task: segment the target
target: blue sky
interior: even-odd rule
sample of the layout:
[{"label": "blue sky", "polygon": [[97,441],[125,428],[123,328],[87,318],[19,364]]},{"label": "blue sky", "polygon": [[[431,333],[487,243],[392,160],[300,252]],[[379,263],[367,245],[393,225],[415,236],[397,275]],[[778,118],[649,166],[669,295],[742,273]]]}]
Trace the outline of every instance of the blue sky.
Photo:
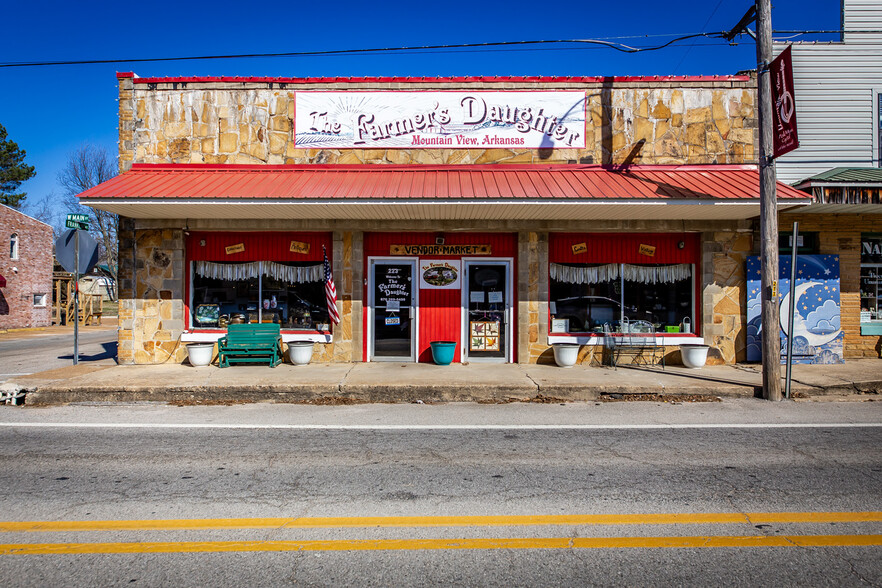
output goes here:
[{"label": "blue sky", "polygon": [[[4,7],[3,47],[0,63],[52,60],[120,59],[327,50],[554,39],[608,39],[634,46],[659,45],[681,34],[730,30],[751,4],[749,0],[709,0],[702,2],[668,2],[636,0],[600,3],[486,2],[413,2],[391,8],[389,3],[352,3],[348,10],[346,2],[284,3],[213,2],[182,3],[52,2],[13,2]],[[27,162],[37,168],[37,176],[22,186],[32,203],[50,193],[61,194],[56,178],[69,153],[85,142],[104,146],[113,156],[117,149],[117,71],[134,71],[138,76],[239,75],[243,76],[488,75],[723,75],[756,67],[755,44],[745,35],[734,47],[720,40],[698,39],[653,52],[627,54],[595,46],[551,45],[483,50],[457,50],[348,56],[266,58],[36,67],[0,67],[0,123],[27,154]],[[772,22],[774,30],[839,29],[840,0],[774,0]],[[801,38],[831,40],[830,35]]]}]

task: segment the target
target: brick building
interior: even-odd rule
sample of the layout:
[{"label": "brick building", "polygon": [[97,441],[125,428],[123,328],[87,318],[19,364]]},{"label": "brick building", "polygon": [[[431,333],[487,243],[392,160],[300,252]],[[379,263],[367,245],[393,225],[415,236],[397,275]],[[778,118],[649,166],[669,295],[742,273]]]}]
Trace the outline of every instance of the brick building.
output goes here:
[{"label": "brick building", "polygon": [[[582,361],[596,361],[606,339],[604,329],[621,334],[635,318],[649,321],[659,330],[654,342],[669,361],[677,361],[680,343],[707,343],[710,363],[732,363],[746,359],[747,325],[745,259],[754,252],[759,204],[754,76],[575,78],[144,78],[119,73],[120,176],[80,195],[84,204],[120,214],[120,363],[183,361],[185,341],[215,341],[231,321],[280,322],[284,340],[313,340],[318,361],[431,361],[429,345],[432,340],[456,341],[455,361],[549,362],[554,342],[579,343]],[[330,322],[322,289],[325,251],[338,289],[340,323]],[[779,211],[807,204],[808,195],[779,184]]]},{"label": "brick building", "polygon": [[52,285],[52,275],[54,251],[53,232],[52,227],[5,205],[0,205],[0,239],[2,243],[0,250],[0,329],[43,327],[51,325]]}]

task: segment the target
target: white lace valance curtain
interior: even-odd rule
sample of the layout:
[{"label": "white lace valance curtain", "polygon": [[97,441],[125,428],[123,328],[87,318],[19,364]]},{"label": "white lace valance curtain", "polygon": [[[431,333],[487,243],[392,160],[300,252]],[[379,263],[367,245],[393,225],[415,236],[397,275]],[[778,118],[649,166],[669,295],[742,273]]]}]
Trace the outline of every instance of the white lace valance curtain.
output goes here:
[{"label": "white lace valance curtain", "polygon": [[318,263],[308,266],[289,266],[269,261],[227,264],[202,261],[195,261],[195,270],[198,275],[210,278],[228,281],[239,281],[258,277],[263,274],[288,284],[293,283],[315,282],[324,280],[323,263]]},{"label": "white lace valance curtain", "polygon": [[555,263],[550,263],[550,279],[561,282],[579,284],[588,284],[599,283],[616,280],[623,276],[625,280],[644,284],[671,283],[691,278],[691,264],[679,264],[659,266],[644,266],[629,264],[608,264],[597,266],[567,266]]}]

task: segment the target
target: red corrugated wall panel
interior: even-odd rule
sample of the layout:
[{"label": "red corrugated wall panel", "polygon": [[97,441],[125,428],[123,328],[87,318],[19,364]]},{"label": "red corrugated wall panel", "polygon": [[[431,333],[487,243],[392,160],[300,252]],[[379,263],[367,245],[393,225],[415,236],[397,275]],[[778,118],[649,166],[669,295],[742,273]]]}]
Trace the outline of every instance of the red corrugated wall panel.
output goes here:
[{"label": "red corrugated wall panel", "polygon": [[[700,251],[700,236],[696,233],[552,233],[549,237],[549,262],[566,263],[621,263],[652,264],[699,263]],[[641,244],[657,247],[654,256],[643,255],[638,251]],[[583,243],[588,247],[585,253],[573,254],[573,246]],[[679,242],[683,242],[683,249],[679,248]]]},{"label": "red corrugated wall panel", "polygon": [[[192,231],[187,238],[187,261],[239,262],[260,261],[319,261],[323,259],[322,246],[327,247],[329,259],[331,261],[331,234],[326,232],[202,232]],[[290,241],[297,241],[310,244],[309,254],[290,252]],[[246,249],[240,253],[227,254],[224,248],[242,243]],[[200,244],[204,239],[205,245]]]}]

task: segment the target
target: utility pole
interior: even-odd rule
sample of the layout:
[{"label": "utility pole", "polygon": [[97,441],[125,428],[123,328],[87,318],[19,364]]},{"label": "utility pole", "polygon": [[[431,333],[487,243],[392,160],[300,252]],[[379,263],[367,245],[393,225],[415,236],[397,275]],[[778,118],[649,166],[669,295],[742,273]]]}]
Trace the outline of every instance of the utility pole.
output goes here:
[{"label": "utility pole", "polygon": [[779,254],[778,221],[776,197],[776,171],[772,155],[773,149],[773,129],[770,64],[772,60],[771,9],[770,0],[756,0],[757,52],[758,77],[759,149],[760,198],[761,278],[762,364],[763,396],[766,400],[778,401],[782,400],[780,374],[780,321],[778,297]]}]

